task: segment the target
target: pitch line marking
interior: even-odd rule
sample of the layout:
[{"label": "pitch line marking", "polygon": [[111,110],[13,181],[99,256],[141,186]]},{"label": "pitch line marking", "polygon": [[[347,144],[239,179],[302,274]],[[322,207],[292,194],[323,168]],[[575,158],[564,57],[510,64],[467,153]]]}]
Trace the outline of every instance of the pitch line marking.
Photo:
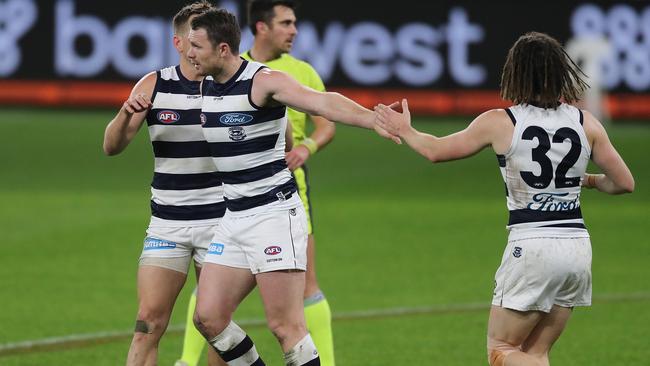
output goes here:
[{"label": "pitch line marking", "polygon": [[[117,341],[130,339],[133,334],[132,330],[126,331],[113,331],[79,334],[10,343],[0,344],[0,357],[18,354],[22,354],[84,347]],[[483,311],[489,309],[490,304],[486,302],[442,304],[437,305],[417,307],[400,307],[338,313],[333,314],[332,319],[335,321],[373,319],[407,316],[444,314]],[[595,303],[615,303],[650,300],[650,292],[638,292],[634,293],[608,294],[593,297]],[[236,322],[242,326],[247,327],[265,327],[267,322],[263,319],[243,319]],[[182,334],[185,327],[184,323],[168,326],[166,334]]]}]

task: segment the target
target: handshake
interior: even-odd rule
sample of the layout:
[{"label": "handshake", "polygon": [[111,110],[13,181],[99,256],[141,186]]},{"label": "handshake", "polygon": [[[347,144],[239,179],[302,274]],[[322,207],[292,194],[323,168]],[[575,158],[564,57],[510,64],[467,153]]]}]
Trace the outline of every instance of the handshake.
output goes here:
[{"label": "handshake", "polygon": [[402,99],[401,106],[402,111],[400,112],[395,109],[401,104],[397,101],[389,105],[379,104],[374,107],[375,116],[374,129],[379,135],[398,144],[402,144],[401,138],[412,130],[411,125],[411,119],[410,112],[408,108],[408,104],[406,99]]}]

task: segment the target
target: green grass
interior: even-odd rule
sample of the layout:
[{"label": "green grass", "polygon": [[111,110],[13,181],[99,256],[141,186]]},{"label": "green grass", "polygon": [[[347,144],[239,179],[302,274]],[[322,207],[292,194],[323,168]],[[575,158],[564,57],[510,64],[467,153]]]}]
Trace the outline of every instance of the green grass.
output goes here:
[{"label": "green grass", "polygon": [[[0,260],[0,344],[86,333],[130,330],[136,313],[135,275],[144,232],[149,218],[148,206],[152,159],[146,131],[141,131],[132,145],[121,155],[108,158],[100,152],[104,126],[113,116],[113,111],[29,110],[4,108],[0,120],[2,167],[0,175],[0,225],[3,235]],[[335,141],[310,162],[320,284],[327,295],[335,315],[355,311],[471,303],[489,303],[496,269],[505,244],[507,215],[503,187],[494,154],[487,150],[467,160],[433,166],[406,147],[394,145],[368,132],[340,125]],[[650,176],[646,150],[650,136],[648,125],[609,125],[610,136],[635,175],[638,190],[632,195],[610,196],[587,190],[582,196],[583,211],[593,242],[594,307],[576,310],[567,330],[554,349],[551,357],[556,365],[640,365],[650,359],[647,340],[650,335],[650,244],[647,233],[650,226]],[[340,366],[414,364],[461,365],[485,365],[485,334],[487,310],[334,321],[337,362]],[[0,357],[0,365],[123,365],[130,339],[122,339],[103,344]],[[256,326],[249,330],[269,366],[282,365],[279,349],[268,330]],[[171,365],[180,354],[181,334],[173,333],[162,339],[159,365]],[[442,135],[463,128],[466,121],[421,120],[417,127]],[[253,293],[236,314],[239,319],[262,318],[259,296]],[[170,323],[183,323],[186,301],[192,286],[185,287]],[[642,294],[631,301],[603,301],[601,295]]]}]

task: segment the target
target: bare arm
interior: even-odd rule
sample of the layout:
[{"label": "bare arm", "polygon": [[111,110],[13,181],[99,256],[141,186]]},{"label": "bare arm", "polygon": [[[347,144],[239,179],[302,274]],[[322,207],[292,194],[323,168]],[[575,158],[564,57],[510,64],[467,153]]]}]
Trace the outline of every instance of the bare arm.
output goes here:
[{"label": "bare arm", "polygon": [[103,145],[104,154],[111,156],[121,153],[128,145],[132,140],[140,128],[146,116],[147,110],[152,107],[151,98],[156,80],[156,73],[152,72],[143,77],[134,87],[129,97],[124,103],[115,117],[110,121],[105,130]]},{"label": "bare arm", "polygon": [[592,161],[602,170],[604,174],[585,174],[583,182],[583,187],[588,188],[595,188],[600,191],[611,194],[631,193],[634,189],[635,184],[634,179],[629,169],[617,151],[612,144],[602,124],[592,115],[589,112],[583,111],[585,117],[584,122],[585,131],[592,147]]},{"label": "bare arm", "polygon": [[288,106],[299,111],[313,115],[321,116],[329,120],[373,130],[375,117],[374,112],[362,106],[350,99],[338,93],[330,92],[320,92],[302,85],[286,73],[275,70],[264,69],[257,73],[254,79],[252,97],[255,104],[262,106],[274,101]]},{"label": "bare arm", "polygon": [[484,113],[479,116],[465,129],[447,136],[439,137],[418,131],[411,126],[411,118],[405,98],[402,102],[402,113],[398,112],[387,106],[381,105],[375,107],[378,113],[377,124],[389,133],[404,139],[411,148],[432,162],[441,162],[465,158],[475,154],[487,146],[492,145],[497,152],[506,149],[509,141],[507,137],[507,117],[503,111],[493,110]]}]

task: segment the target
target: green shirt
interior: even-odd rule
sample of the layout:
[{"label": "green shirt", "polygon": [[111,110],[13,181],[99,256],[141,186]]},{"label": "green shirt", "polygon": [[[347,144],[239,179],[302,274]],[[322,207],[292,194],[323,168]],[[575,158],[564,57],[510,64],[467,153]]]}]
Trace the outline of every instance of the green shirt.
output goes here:
[{"label": "green shirt", "polygon": [[[290,54],[284,53],[279,58],[263,63],[272,69],[286,72],[302,84],[318,91],[325,91],[324,85],[320,77],[312,66],[308,63],[293,57]],[[291,124],[293,131],[293,139],[295,144],[299,144],[306,136],[306,124],[307,114],[288,108],[287,109],[287,117]],[[254,61],[251,57],[248,51],[241,55],[245,60]]]}]

